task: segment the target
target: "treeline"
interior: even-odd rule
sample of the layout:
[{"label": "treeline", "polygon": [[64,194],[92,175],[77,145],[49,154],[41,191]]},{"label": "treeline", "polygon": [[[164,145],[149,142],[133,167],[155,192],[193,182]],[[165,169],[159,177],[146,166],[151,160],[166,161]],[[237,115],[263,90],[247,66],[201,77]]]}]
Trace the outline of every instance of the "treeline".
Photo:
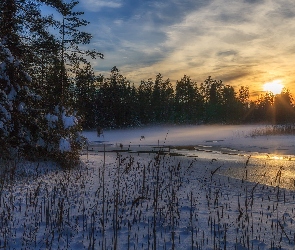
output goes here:
[{"label": "treeline", "polygon": [[106,79],[103,75],[95,76],[91,69],[85,69],[80,71],[72,88],[73,103],[75,107],[84,118],[82,123],[83,128],[108,127],[124,127],[151,124],[167,123],[186,124],[215,123],[225,123],[229,124],[238,123],[256,123],[260,122],[276,124],[294,122],[295,112],[292,96],[288,90],[283,90],[281,94],[275,95],[269,92],[262,95],[255,101],[251,101],[248,87],[242,86],[236,91],[233,86],[224,84],[222,81],[209,77],[203,82],[199,84],[195,82],[188,76],[184,75],[181,79],[176,82],[176,86],[174,88],[169,79],[164,79],[162,75],[158,74],[153,81],[152,77],[146,81],[142,81],[137,87],[133,84],[122,75],[116,67],[112,68],[110,76]]}]

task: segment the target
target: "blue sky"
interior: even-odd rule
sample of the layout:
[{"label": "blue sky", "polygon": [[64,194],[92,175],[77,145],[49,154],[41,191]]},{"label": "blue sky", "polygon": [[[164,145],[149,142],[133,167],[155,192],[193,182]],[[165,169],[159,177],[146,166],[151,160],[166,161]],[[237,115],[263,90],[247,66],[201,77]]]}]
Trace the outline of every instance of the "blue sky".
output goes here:
[{"label": "blue sky", "polygon": [[108,76],[111,68],[116,65],[125,77],[135,83],[154,77],[159,73],[173,82],[182,78],[185,73],[198,83],[203,82],[209,75],[215,79],[220,80],[237,88],[242,85],[249,86],[253,96],[262,90],[263,83],[275,80],[281,80],[284,85],[294,93],[294,62],[295,44],[294,40],[295,28],[295,0],[186,0],[168,0],[164,1],[146,0],[80,0],[80,4],[75,8],[85,12],[84,18],[91,22],[87,29],[93,36],[91,47],[105,54],[105,59],[92,62],[96,72]]}]

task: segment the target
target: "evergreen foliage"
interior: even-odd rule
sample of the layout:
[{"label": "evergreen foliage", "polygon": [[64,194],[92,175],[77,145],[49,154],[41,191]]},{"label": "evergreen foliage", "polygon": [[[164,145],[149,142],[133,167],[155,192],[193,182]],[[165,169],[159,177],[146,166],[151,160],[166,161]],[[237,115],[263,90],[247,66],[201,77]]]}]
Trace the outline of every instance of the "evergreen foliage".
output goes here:
[{"label": "evergreen foliage", "polygon": [[188,76],[184,75],[184,76],[179,82],[178,80],[176,84],[175,99],[175,119],[177,123],[196,123],[199,118],[200,120],[201,114],[197,111],[202,110],[202,108],[201,97],[198,88],[195,81],[194,83]]},{"label": "evergreen foliage", "polygon": [[[73,1],[66,3],[61,0],[38,0],[34,1],[12,0],[3,0],[0,4],[1,15],[0,20],[0,143],[1,157],[13,158],[17,157],[34,158],[49,158],[57,161],[67,167],[78,161],[82,141],[80,137],[81,125],[80,118],[73,108],[74,95],[71,89],[73,85],[72,79],[76,79],[81,82],[81,78],[83,65],[87,72],[91,70],[87,58],[104,57],[101,53],[88,50],[82,51],[78,44],[88,44],[91,38],[90,34],[80,31],[79,28],[89,23],[79,17],[84,13],[72,11],[79,2]],[[53,16],[42,16],[40,8],[43,4],[51,7],[62,17],[62,21],[54,20]],[[58,31],[60,35],[49,33],[50,28]]]},{"label": "evergreen foliage", "polygon": [[[84,128],[93,128],[97,127],[106,128],[116,128],[152,124],[162,124],[166,123],[181,124],[220,123],[233,124],[255,122],[264,122],[277,124],[294,122],[295,114],[295,110],[292,97],[289,91],[285,90],[280,94],[275,96],[271,93],[266,93],[262,95],[255,101],[250,101],[249,87],[242,86],[236,91],[233,86],[226,85],[221,81],[217,81],[209,76],[205,81],[199,84],[191,80],[189,76],[184,75],[176,84],[174,89],[169,79],[164,80],[161,74],[156,75],[155,79],[142,80],[137,88],[128,81],[124,76],[120,74],[116,66],[112,68],[110,78],[105,78],[100,75],[92,84],[87,97],[77,97],[76,103],[82,103],[76,106],[81,109],[81,113],[87,114],[87,126]],[[96,78],[92,75],[91,80]],[[83,80],[85,84],[88,81]]]},{"label": "evergreen foliage", "polygon": [[[82,126],[85,128],[92,128],[96,127],[97,114],[96,111],[97,110],[96,105],[96,99],[97,95],[96,91],[97,87],[96,85],[99,84],[100,77],[95,76],[94,72],[90,65],[85,65],[84,67],[77,70],[74,81],[74,87],[72,91],[74,108],[79,111],[78,114],[82,119]],[[90,116],[93,119],[89,119]]]}]

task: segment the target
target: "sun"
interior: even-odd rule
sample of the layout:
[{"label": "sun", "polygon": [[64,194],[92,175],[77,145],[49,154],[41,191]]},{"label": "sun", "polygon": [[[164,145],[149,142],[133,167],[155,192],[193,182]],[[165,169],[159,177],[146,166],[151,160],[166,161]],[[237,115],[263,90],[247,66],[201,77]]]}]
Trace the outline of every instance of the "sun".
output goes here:
[{"label": "sun", "polygon": [[284,87],[281,80],[273,80],[275,81],[265,83],[263,86],[263,90],[267,92],[272,92],[274,95],[279,94],[283,91],[282,90]]}]

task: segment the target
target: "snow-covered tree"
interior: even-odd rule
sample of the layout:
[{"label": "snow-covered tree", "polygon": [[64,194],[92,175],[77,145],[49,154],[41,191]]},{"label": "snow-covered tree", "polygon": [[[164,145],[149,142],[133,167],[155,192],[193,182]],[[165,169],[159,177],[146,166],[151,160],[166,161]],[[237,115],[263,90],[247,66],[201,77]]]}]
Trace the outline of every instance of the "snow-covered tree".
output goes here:
[{"label": "snow-covered tree", "polygon": [[[76,63],[67,68],[73,71],[74,67],[79,67],[79,61],[85,64],[86,60],[70,52],[66,42],[70,40],[71,47],[78,48],[79,43],[89,42],[90,35],[78,32],[77,28],[86,22],[79,22],[78,16],[83,13],[75,13],[71,10],[78,2],[65,3],[61,0],[33,0],[29,1],[17,0],[3,0],[0,4],[0,112],[0,149],[2,153],[1,157],[48,157],[58,160],[64,164],[78,160],[78,153],[81,145],[79,117],[76,116],[76,112],[71,108],[67,93],[69,79],[65,65],[67,58]],[[43,4],[50,6],[64,18],[62,22],[55,21],[52,16],[42,16],[40,8]],[[49,32],[49,27],[59,27],[61,38]],[[69,39],[68,29],[72,30],[73,39]],[[56,90],[55,94],[49,91],[49,86]],[[94,56],[93,52],[88,52],[88,55]]]},{"label": "snow-covered tree", "polygon": [[21,40],[19,29],[19,22],[17,16],[17,4],[14,0],[8,1],[1,1],[0,40],[0,136],[1,144],[3,155],[15,157],[15,154],[22,153],[30,148],[36,138],[36,135],[38,123],[34,114],[32,105],[38,103],[40,97],[32,92],[29,87],[32,81],[31,77],[26,72],[23,60],[26,54],[25,47]]}]

